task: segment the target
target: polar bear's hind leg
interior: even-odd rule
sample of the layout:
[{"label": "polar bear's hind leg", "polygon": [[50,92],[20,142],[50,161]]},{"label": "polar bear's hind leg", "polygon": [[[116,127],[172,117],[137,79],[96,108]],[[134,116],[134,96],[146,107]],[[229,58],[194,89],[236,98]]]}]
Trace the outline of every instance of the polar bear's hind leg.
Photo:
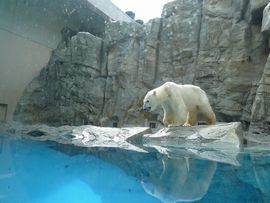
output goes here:
[{"label": "polar bear's hind leg", "polygon": [[200,111],[206,119],[207,124],[211,125],[215,125],[216,123],[216,118],[215,114],[212,109],[210,105],[205,106],[207,107],[200,108]]},{"label": "polar bear's hind leg", "polygon": [[215,125],[216,123],[216,117],[213,111],[212,113],[207,116],[207,123],[211,125]]}]

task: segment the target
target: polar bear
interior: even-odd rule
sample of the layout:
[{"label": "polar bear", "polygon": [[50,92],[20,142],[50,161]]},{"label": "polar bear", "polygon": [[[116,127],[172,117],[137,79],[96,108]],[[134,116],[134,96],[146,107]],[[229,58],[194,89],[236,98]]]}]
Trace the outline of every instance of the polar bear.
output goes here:
[{"label": "polar bear", "polygon": [[143,108],[144,112],[149,112],[155,110],[160,104],[162,107],[164,112],[163,123],[164,125],[169,127],[178,126],[192,126],[196,125],[197,121],[197,115],[202,114],[206,119],[207,123],[212,125],[216,123],[216,117],[210,105],[209,101],[205,92],[200,87],[193,85],[183,85],[177,84],[173,82],[166,82],[161,86],[149,91],[146,95],[143,101]]}]

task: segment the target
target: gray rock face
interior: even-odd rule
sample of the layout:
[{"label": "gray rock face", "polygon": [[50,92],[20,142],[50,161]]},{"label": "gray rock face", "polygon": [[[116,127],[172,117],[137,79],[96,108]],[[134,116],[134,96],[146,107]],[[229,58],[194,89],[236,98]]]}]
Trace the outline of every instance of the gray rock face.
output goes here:
[{"label": "gray rock face", "polygon": [[243,19],[249,23],[249,24],[258,26],[259,25],[262,23],[263,11],[265,7],[269,2],[268,0],[251,0],[247,1],[245,0],[241,0],[239,1],[238,1],[241,9],[239,17]]},{"label": "gray rock face", "polygon": [[158,61],[157,70],[157,78],[156,83],[159,84],[168,81],[172,80],[181,83],[193,83],[194,79],[195,71],[196,67],[200,41],[200,37],[202,14],[202,3],[199,1],[185,1],[181,0],[172,2],[164,6],[162,17],[162,24],[160,28],[159,49]]},{"label": "gray rock face", "polygon": [[263,133],[267,134],[270,130],[270,108],[269,110],[270,102],[270,55],[265,66],[264,72],[260,81],[257,89],[255,98],[252,109],[251,122],[251,124],[250,131],[257,134],[259,133]]},{"label": "gray rock face", "polygon": [[262,33],[263,33],[267,36],[269,36],[270,32],[270,3],[264,8],[263,13],[262,25],[261,29]]},{"label": "gray rock face", "polygon": [[212,99],[218,119],[223,121],[242,120],[249,121],[251,107],[248,98],[251,95],[252,87],[256,84],[260,77],[266,57],[263,53],[257,54],[261,48],[262,38],[260,33],[256,26],[252,26],[248,24],[235,13],[239,8],[235,1],[225,3],[225,1],[209,1],[204,7],[200,41],[201,41],[196,74],[196,79],[195,83],[207,90],[208,93]]},{"label": "gray rock face", "polygon": [[[167,81],[173,81],[177,83],[191,83],[199,86],[206,91],[219,121],[242,121],[248,125],[251,121],[255,110],[252,106],[263,76],[268,77],[264,70],[269,52],[268,41],[261,33],[263,10],[269,1],[251,1],[235,0],[223,1],[209,0],[205,1],[195,0],[176,0],[165,5],[162,14],[161,18],[154,19],[143,25],[132,23],[116,22],[107,24],[104,40],[86,33],[79,33],[67,42],[62,42],[54,52],[48,66],[44,68],[39,77],[34,80],[27,88],[17,108],[14,119],[26,122],[41,122],[56,125],[68,124],[72,125],[91,124],[106,126],[119,125],[146,125],[152,121],[156,122],[162,118],[162,111],[158,110],[151,115],[146,115],[140,111],[143,97],[148,90],[158,86]],[[262,114],[267,116],[267,112],[262,109]],[[263,22],[268,22],[265,16]]]},{"label": "gray rock face", "polygon": [[33,80],[26,89],[24,96],[19,104],[15,114],[15,119],[24,121],[29,123],[34,122],[42,122],[54,125],[64,125],[70,123],[77,125],[80,125],[95,122],[101,113],[103,108],[104,94],[106,87],[106,78],[102,77],[103,67],[102,56],[103,44],[102,40],[88,33],[79,33],[75,36],[67,43],[63,41],[54,52],[49,63],[46,68],[43,69],[38,77]]},{"label": "gray rock face", "polygon": [[[270,129],[270,109],[269,111],[270,100],[270,55],[269,55],[266,63],[264,69],[264,71],[260,80],[258,84],[258,87],[256,91],[256,95],[253,104],[252,108],[251,121],[251,125],[249,131],[249,133],[254,133],[258,136],[262,136],[269,135]],[[262,26],[261,30],[267,42],[269,39],[269,31],[270,21],[269,23],[270,15],[269,8],[270,6],[270,2],[265,8],[263,14]],[[267,48],[269,49],[268,45],[267,43]]]},{"label": "gray rock face", "polygon": [[[139,103],[147,90],[142,83],[143,72],[144,42],[144,38],[145,34],[141,25],[137,24],[130,24],[122,22],[115,22],[117,23],[108,24],[105,35],[106,35],[105,40],[108,45],[107,62],[107,88],[105,94],[107,100],[104,104],[104,109],[101,120],[102,119],[108,120],[102,125],[110,125],[111,120],[118,122],[120,126],[124,124],[140,124],[136,122],[143,120],[143,116],[140,112],[141,106]],[[138,120],[135,118],[138,117]]]},{"label": "gray rock face", "polygon": [[269,2],[269,0],[250,0],[250,3],[251,11],[256,11],[258,9],[263,9]]}]

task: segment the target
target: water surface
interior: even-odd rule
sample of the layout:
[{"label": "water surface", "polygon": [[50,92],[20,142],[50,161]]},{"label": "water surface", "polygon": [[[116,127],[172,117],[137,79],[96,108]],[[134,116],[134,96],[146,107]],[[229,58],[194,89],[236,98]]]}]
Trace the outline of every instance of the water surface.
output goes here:
[{"label": "water surface", "polygon": [[246,149],[239,152],[236,157],[237,162],[229,163],[223,163],[199,157],[185,156],[175,153],[166,156],[157,152],[153,153],[135,153],[128,152],[126,157],[115,151],[110,152],[111,164],[88,153],[79,153],[69,154],[56,150],[53,143],[44,143],[0,135],[0,203],[52,203],[56,202],[77,203],[136,202],[183,202],[187,201],[196,202],[270,202],[270,154],[268,150]]}]

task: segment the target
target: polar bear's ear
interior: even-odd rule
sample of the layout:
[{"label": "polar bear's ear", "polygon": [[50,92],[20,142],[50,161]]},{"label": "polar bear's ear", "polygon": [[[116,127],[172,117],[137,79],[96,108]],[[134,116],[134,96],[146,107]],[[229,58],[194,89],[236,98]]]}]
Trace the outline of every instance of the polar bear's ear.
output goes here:
[{"label": "polar bear's ear", "polygon": [[154,90],[153,95],[156,96],[156,91],[155,92]]}]

